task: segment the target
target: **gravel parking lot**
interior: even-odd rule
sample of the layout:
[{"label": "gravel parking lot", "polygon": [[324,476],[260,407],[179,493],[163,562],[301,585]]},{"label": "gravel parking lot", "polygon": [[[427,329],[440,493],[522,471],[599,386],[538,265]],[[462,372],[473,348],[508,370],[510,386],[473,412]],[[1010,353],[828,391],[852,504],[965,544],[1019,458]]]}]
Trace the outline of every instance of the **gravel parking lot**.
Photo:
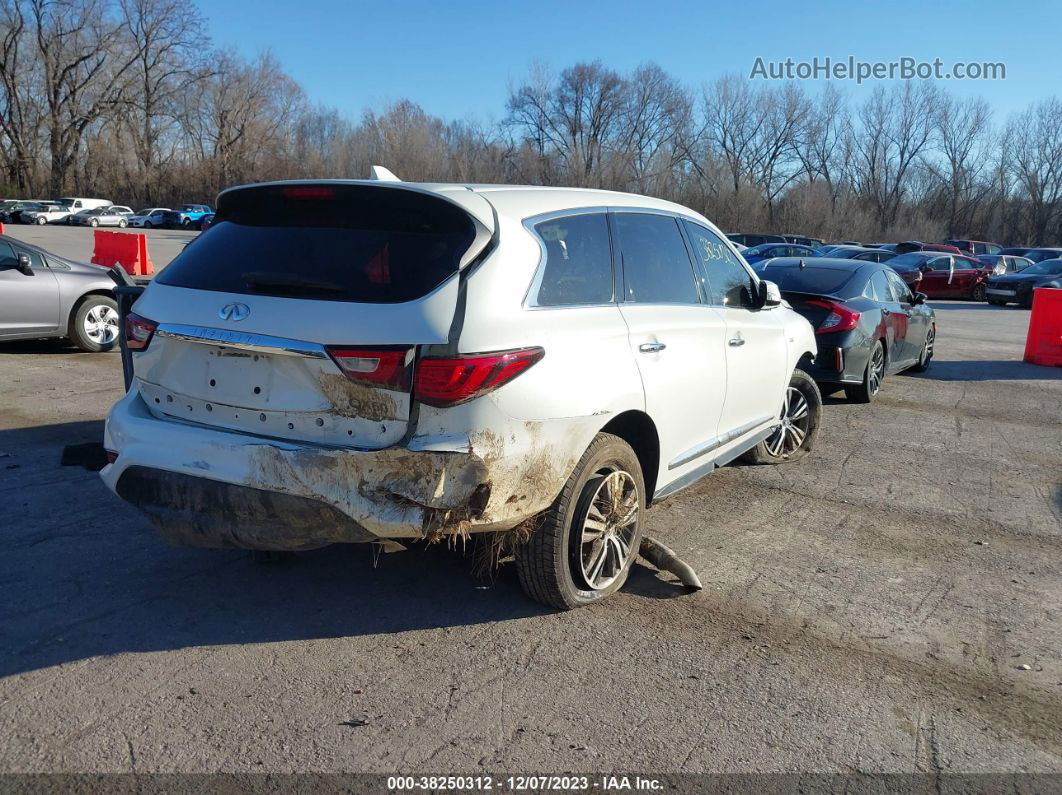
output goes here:
[{"label": "gravel parking lot", "polygon": [[[11,224],[3,224],[4,233],[18,240],[33,244],[59,255],[80,262],[87,262],[91,259],[93,248],[93,229],[83,226]],[[153,229],[152,230],[107,228],[107,231],[116,231],[144,233],[148,235],[149,253],[156,271],[169,264],[198,233],[197,231]]]},{"label": "gravel parking lot", "polygon": [[[1062,771],[1062,370],[1021,364],[1028,311],[937,301],[938,357],[927,374],[891,376],[872,406],[829,400],[818,447],[810,459],[782,468],[731,466],[650,511],[647,531],[679,551],[699,573],[706,589],[687,595],[666,576],[639,565],[622,593],[593,608],[558,615],[525,600],[509,566],[490,584],[471,578],[469,557],[441,546],[374,558],[367,547],[330,548],[272,566],[254,565],[246,553],[175,548],[158,541],[140,515],[106,491],[94,473],[58,466],[63,445],[100,439],[103,416],[122,391],[118,356],[78,354],[56,342],[0,346],[0,477],[6,544],[0,571],[0,771],[358,771],[443,773],[756,771],[893,772]],[[10,232],[62,252],[54,240],[90,230],[17,227]],[[189,236],[179,232],[152,232],[155,265]]]}]

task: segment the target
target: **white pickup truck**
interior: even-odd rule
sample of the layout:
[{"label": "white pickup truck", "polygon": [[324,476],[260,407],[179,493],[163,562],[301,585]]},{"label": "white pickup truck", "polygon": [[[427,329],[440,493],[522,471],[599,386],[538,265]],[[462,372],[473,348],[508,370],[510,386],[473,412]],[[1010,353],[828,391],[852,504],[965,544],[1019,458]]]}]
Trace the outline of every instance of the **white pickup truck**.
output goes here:
[{"label": "white pickup truck", "polygon": [[111,201],[106,199],[99,199],[69,197],[58,199],[53,207],[40,211],[22,214],[24,221],[28,223],[42,225],[50,223],[67,222],[71,216],[81,211],[103,207],[111,206]]}]

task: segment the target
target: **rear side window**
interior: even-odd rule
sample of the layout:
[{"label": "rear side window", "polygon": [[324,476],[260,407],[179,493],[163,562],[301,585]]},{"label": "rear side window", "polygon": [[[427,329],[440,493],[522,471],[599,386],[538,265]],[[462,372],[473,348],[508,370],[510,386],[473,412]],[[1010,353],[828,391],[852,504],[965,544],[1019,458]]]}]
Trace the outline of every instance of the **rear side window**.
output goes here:
[{"label": "rear side window", "polygon": [[614,217],[617,241],[623,264],[625,301],[643,303],[676,303],[695,304],[700,302],[688,253],[676,219],[670,216],[630,213],[617,213]]},{"label": "rear side window", "polygon": [[613,299],[613,271],[607,218],[603,212],[542,221],[534,227],[546,251],[545,262],[537,295],[537,305],[542,306],[566,306],[610,303]]},{"label": "rear side window", "polygon": [[713,304],[729,306],[741,306],[742,288],[748,288],[752,282],[748,272],[730,249],[719,237],[706,228],[688,221],[684,221],[696,258],[707,279]]},{"label": "rear side window", "polygon": [[360,185],[337,186],[271,186],[234,192],[223,197],[215,222],[156,277],[156,281],[173,286],[225,292],[369,303],[397,303],[421,298],[457,272],[459,263],[476,236],[473,222],[463,210],[437,197],[406,190]]}]

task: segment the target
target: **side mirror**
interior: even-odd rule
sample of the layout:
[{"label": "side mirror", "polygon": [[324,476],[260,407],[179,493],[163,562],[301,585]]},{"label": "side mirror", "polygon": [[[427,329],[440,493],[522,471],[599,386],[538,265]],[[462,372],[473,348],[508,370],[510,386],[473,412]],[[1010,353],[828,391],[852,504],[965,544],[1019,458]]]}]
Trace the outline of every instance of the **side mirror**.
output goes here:
[{"label": "side mirror", "polygon": [[927,294],[920,292],[916,292],[913,294],[912,303],[914,305],[920,305],[925,303],[928,298]]},{"label": "side mirror", "polygon": [[926,273],[932,270],[929,266],[928,264],[923,264],[919,266],[919,271],[923,273]]},{"label": "side mirror", "polygon": [[782,296],[779,288],[776,283],[764,280],[760,282],[760,288],[764,295],[763,308],[769,308],[779,306],[782,302]]},{"label": "side mirror", "polygon": [[17,267],[19,271],[25,275],[30,276],[34,275],[30,259],[28,255],[24,253],[19,253],[17,259]]}]

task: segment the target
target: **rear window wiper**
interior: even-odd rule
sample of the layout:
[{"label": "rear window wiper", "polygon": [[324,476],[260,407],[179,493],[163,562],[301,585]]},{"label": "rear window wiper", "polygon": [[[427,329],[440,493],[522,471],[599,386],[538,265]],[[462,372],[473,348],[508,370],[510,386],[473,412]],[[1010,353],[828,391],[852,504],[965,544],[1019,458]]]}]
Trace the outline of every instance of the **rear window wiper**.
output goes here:
[{"label": "rear window wiper", "polygon": [[348,290],[345,286],[332,282],[310,279],[292,274],[276,272],[246,272],[241,275],[241,279],[251,287],[271,291],[298,292],[343,293]]}]

